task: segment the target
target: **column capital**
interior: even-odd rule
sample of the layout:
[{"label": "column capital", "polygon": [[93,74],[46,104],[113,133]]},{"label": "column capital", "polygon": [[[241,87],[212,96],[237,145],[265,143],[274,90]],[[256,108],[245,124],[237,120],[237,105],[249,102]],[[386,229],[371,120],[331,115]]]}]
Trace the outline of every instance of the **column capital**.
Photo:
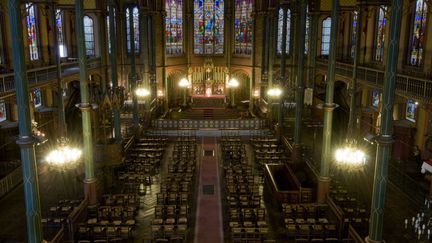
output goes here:
[{"label": "column capital", "polygon": [[36,139],[32,136],[19,136],[17,140],[16,139],[16,144],[20,146],[21,148],[32,147],[36,143]]},{"label": "column capital", "polygon": [[390,145],[394,143],[394,140],[392,136],[388,135],[383,135],[381,134],[375,139],[378,145],[387,146],[392,146]]}]

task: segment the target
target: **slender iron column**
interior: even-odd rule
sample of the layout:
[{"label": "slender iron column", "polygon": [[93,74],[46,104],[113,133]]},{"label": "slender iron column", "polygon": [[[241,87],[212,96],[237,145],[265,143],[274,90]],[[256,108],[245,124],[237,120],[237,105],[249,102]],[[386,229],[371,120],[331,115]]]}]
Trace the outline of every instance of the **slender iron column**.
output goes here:
[{"label": "slender iron column", "polygon": [[129,19],[130,49],[130,55],[131,75],[130,73],[132,88],[132,92],[131,90],[132,95],[133,105],[133,120],[135,128],[138,128],[139,124],[138,104],[137,97],[135,93],[135,91],[137,87],[136,72],[135,53],[135,44],[134,29],[133,12],[133,8],[132,5],[129,9]]},{"label": "slender iron column", "polygon": [[296,47],[298,53],[297,58],[297,79],[296,106],[294,136],[294,144],[299,145],[301,137],[301,126],[303,109],[304,91],[304,60],[305,56],[304,52],[305,48],[305,39],[306,17],[306,5],[305,0],[300,0],[299,13],[297,16],[299,16],[299,29],[296,34],[297,38],[297,49]]},{"label": "slender iron column", "polygon": [[274,64],[276,56],[276,46],[277,38],[276,40],[277,30],[277,21],[275,15],[276,17],[278,13],[275,9],[271,8],[273,9],[269,9],[268,14],[269,27],[268,46],[268,87],[272,87],[273,84]]},{"label": "slender iron column", "polygon": [[[162,79],[164,83],[165,89],[165,94],[164,112],[168,112],[169,110],[169,93],[168,80],[166,76],[166,36],[164,33],[161,38],[162,40]],[[160,17],[161,24],[163,27],[163,29],[166,29],[165,23],[166,11],[164,11],[164,10],[160,12],[161,18]],[[193,50],[192,46],[188,51],[188,60],[190,60],[190,56]],[[192,41],[188,42],[190,43],[188,47],[192,44]],[[189,35],[192,35],[191,29]],[[190,36],[187,37],[190,38]]]},{"label": "slender iron column", "polygon": [[311,18],[310,25],[310,36],[309,34],[310,42],[309,40],[308,65],[309,69],[308,76],[308,85],[306,85],[310,88],[314,88],[315,81],[316,61],[317,52],[318,32],[318,21],[319,15],[318,13],[314,11],[315,12],[310,12]]},{"label": "slender iron column", "polygon": [[[144,86],[151,92],[150,79],[150,75],[149,71],[150,67],[149,65],[150,63],[149,59],[150,51],[149,43],[148,18],[149,18],[148,14],[148,9],[146,8],[142,8],[140,20],[141,25],[140,26],[142,38],[142,44],[143,48],[141,48],[143,55],[144,72],[143,81]],[[150,95],[146,97],[145,98],[145,102],[144,106],[145,106],[146,115],[147,115],[147,111],[150,109],[150,105],[151,95]]]},{"label": "slender iron column", "polygon": [[18,106],[18,116],[19,136],[16,142],[20,147],[21,160],[22,164],[25,201],[27,229],[27,241],[31,243],[38,243],[42,242],[42,236],[41,215],[38,178],[35,149],[35,141],[32,135],[31,128],[31,118],[29,108],[29,102],[27,72],[25,62],[23,35],[21,9],[19,0],[8,0],[8,11],[10,19],[9,24],[12,43],[15,43],[12,49],[14,73],[14,77],[16,92],[16,99]]},{"label": "slender iron column", "polygon": [[[109,35],[111,46],[110,60],[111,66],[111,74],[112,88],[114,92],[114,95],[117,95],[118,86],[118,82],[117,59],[117,41],[116,39],[117,35],[115,25],[116,25],[115,21],[114,12],[114,5],[113,0],[109,0],[109,29],[110,37]],[[114,133],[115,139],[118,143],[122,141],[121,132],[121,126],[120,111],[118,106],[113,106],[114,129]]]},{"label": "slender iron column", "polygon": [[355,125],[356,121],[356,100],[357,78],[357,74],[358,64],[360,57],[360,52],[361,34],[363,14],[362,5],[360,5],[359,8],[357,19],[355,42],[354,59],[353,65],[352,82],[349,91],[351,93],[350,102],[349,120],[348,125],[348,136],[353,136],[354,134]]},{"label": "slender iron column", "polygon": [[326,88],[326,93],[325,102],[323,106],[324,112],[324,117],[323,138],[322,147],[321,162],[320,175],[318,185],[318,196],[317,198],[319,203],[324,203],[329,189],[330,178],[329,177],[329,168],[331,157],[331,145],[332,129],[333,111],[336,106],[333,101],[334,101],[334,90],[335,74],[337,39],[337,30],[339,14],[339,0],[332,0],[332,7],[331,26],[329,58],[328,73]]},{"label": "slender iron column", "polygon": [[254,88],[253,86],[255,82],[256,77],[255,73],[256,63],[255,64],[256,59],[255,54],[256,56],[255,50],[256,38],[254,29],[255,30],[256,29],[257,21],[257,13],[254,9],[254,11],[252,14],[251,18],[253,18],[253,24],[252,33],[253,31],[252,38],[252,54],[251,52],[252,58],[252,74],[250,79],[249,80],[249,104],[248,109],[251,114],[253,113],[253,92]]},{"label": "slender iron column", "polygon": [[383,242],[382,234],[383,226],[384,209],[386,196],[386,189],[388,177],[388,164],[391,157],[391,153],[393,129],[393,108],[396,82],[397,68],[399,49],[400,32],[402,13],[402,0],[392,0],[391,7],[389,36],[387,57],[387,63],[384,76],[383,103],[381,117],[381,121],[380,134],[377,140],[377,146],[375,166],[375,173],[373,187],[371,209],[371,214],[369,228],[369,235],[366,239],[367,242]]},{"label": "slender iron column", "polygon": [[62,75],[60,59],[60,55],[58,39],[58,30],[56,24],[56,6],[54,2],[52,2],[51,7],[52,21],[51,25],[53,26],[53,52],[55,56],[56,62],[56,69],[58,92],[57,98],[58,102],[58,108],[57,113],[58,111],[59,133],[60,137],[65,137],[67,134],[67,127],[64,107],[63,92],[64,87],[62,80]]},{"label": "slender iron column", "polygon": [[[106,19],[105,10],[101,10],[103,11],[96,13],[96,23],[98,23],[99,31],[98,30],[99,40],[99,46],[98,48],[100,53],[100,60],[102,67],[107,67],[108,63],[108,50],[107,52],[108,46],[107,34],[106,25]],[[103,68],[105,69],[103,73],[104,73],[100,81],[101,90],[103,94],[106,94],[107,90],[108,70],[108,68]],[[95,129],[96,132],[100,129]]]},{"label": "slender iron column", "polygon": [[269,39],[270,31],[270,20],[269,13],[267,12],[265,12],[263,18],[263,25],[264,29],[263,32],[263,46],[262,71],[262,75],[267,77],[268,73],[269,59],[269,47],[270,37]]},{"label": "slender iron column", "polygon": [[75,0],[76,28],[76,37],[78,53],[80,74],[80,87],[81,103],[78,105],[82,113],[83,143],[83,157],[85,169],[84,190],[90,206],[95,206],[98,202],[96,188],[96,179],[94,175],[93,145],[92,139],[91,110],[91,105],[89,99],[87,64],[86,50],[84,36],[83,11],[83,0]]}]

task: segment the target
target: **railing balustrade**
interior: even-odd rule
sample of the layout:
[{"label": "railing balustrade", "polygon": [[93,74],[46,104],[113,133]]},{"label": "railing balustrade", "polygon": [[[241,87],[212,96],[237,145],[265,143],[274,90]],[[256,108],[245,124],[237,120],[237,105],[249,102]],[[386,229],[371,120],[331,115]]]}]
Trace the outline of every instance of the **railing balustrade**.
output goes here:
[{"label": "railing balustrade", "polygon": [[[431,102],[432,96],[432,81],[425,78],[418,77],[414,77],[402,74],[398,74],[396,80],[396,92],[400,94],[409,96],[414,98],[421,99],[428,102]],[[361,66],[358,67],[357,76],[359,81],[378,87],[382,88],[384,81],[384,71],[378,69],[367,67]],[[348,63],[336,62],[336,74],[349,78],[352,78],[353,70],[353,65]],[[328,61],[324,59],[317,59],[317,69],[326,71],[327,69]]]},{"label": "railing balustrade", "polygon": [[[45,66],[45,67],[30,69],[27,71],[28,83],[31,87],[32,86],[40,84],[43,84],[47,82],[55,80],[57,76],[57,72],[56,65]],[[9,73],[0,75],[0,97],[9,93],[15,92],[14,72]],[[74,67],[78,67],[78,62],[76,61],[63,63],[62,62],[61,67],[62,73],[69,69]],[[88,68],[92,69],[100,67],[100,58],[92,58],[94,59],[89,59],[88,64]],[[63,75],[71,75],[79,72],[79,68],[75,68],[77,69],[71,70]]]}]

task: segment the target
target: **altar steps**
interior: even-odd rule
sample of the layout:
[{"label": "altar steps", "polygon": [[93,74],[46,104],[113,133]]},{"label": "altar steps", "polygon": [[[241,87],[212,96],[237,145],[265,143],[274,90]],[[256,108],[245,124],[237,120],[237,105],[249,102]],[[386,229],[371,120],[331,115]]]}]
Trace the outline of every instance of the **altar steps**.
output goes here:
[{"label": "altar steps", "polygon": [[239,129],[231,129],[227,130],[219,129],[196,129],[192,130],[178,129],[163,130],[159,129],[150,129],[145,132],[145,136],[162,136],[175,137],[184,136],[189,137],[187,136],[206,137],[220,137],[229,135],[230,136],[243,136],[247,137],[260,136],[268,136],[273,133],[268,129],[245,130]]},{"label": "altar steps", "polygon": [[185,110],[180,113],[181,119],[189,119],[196,120],[194,119],[203,120],[201,119],[207,120],[211,120],[218,119],[216,120],[225,119],[236,119],[240,117],[239,113],[237,111],[229,109],[187,109],[189,110]]},{"label": "altar steps", "polygon": [[209,109],[204,109],[203,112],[203,118],[206,119],[211,119],[215,118],[213,116],[213,110]]}]

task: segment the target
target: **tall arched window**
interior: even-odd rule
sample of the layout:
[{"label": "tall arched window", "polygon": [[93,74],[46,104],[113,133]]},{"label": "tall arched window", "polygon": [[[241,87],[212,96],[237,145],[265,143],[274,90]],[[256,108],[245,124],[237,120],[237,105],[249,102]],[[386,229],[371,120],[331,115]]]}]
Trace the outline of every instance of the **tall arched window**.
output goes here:
[{"label": "tall arched window", "polygon": [[305,29],[306,27],[305,32],[305,45],[304,54],[306,55],[308,54],[309,46],[309,33],[308,33],[310,29],[310,21],[309,8],[307,4],[306,11],[306,21],[305,25],[306,23]]},{"label": "tall arched window", "polygon": [[[134,41],[135,54],[140,52],[139,38],[140,40],[139,29],[139,14],[138,7],[134,6],[132,10],[133,20]],[[127,52],[131,54],[130,36],[131,38],[129,15],[130,7],[129,7],[127,8],[126,9],[126,26]]]},{"label": "tall arched window", "polygon": [[93,19],[88,16],[84,16],[84,36],[86,51],[86,55],[89,56],[95,56],[95,45],[94,28],[94,24]]},{"label": "tall arched window", "polygon": [[387,11],[387,7],[383,5],[378,8],[377,13],[377,24],[376,28],[375,47],[375,61],[381,62],[383,59],[384,50],[385,38],[385,29],[387,22],[386,16],[385,15]]},{"label": "tall arched window", "polygon": [[252,14],[253,2],[252,0],[235,0],[235,20],[234,24],[235,40],[235,54],[242,54],[247,55],[251,54],[252,50],[252,44],[253,24],[253,20],[251,14]]},{"label": "tall arched window", "polygon": [[[278,27],[277,46],[277,54],[282,54],[282,43],[283,15],[283,9],[281,8],[279,9],[278,18]],[[289,54],[290,52],[290,39],[291,19],[291,14],[290,9],[287,9],[286,20],[287,23],[286,28],[286,40],[285,44],[286,48],[285,50],[286,54]]]},{"label": "tall arched window", "polygon": [[57,9],[56,12],[56,20],[57,36],[57,40],[59,55],[61,57],[67,57],[67,50],[65,42],[64,31],[64,12],[59,9]]},{"label": "tall arched window", "polygon": [[223,54],[224,50],[224,0],[194,0],[194,54]]},{"label": "tall arched window", "polygon": [[183,0],[165,0],[165,6],[167,14],[165,19],[166,45],[166,53],[169,55],[178,55],[183,53]]},{"label": "tall arched window", "polygon": [[330,41],[331,20],[331,19],[329,16],[322,21],[322,29],[321,48],[321,55],[329,55]]},{"label": "tall arched window", "polygon": [[[107,8],[106,25],[107,40],[108,46],[108,52],[111,53],[111,47],[110,30],[110,25],[109,18],[111,13],[109,11],[109,5]],[[114,23],[114,29],[116,29],[115,21],[116,11],[114,7],[113,6]]]},{"label": "tall arched window", "polygon": [[354,58],[355,50],[355,44],[357,36],[357,29],[358,21],[357,23],[358,16],[358,12],[356,11],[354,11],[352,15],[352,22],[351,29],[352,27],[351,36],[351,45],[350,54],[351,58]]},{"label": "tall arched window", "polygon": [[30,56],[30,60],[37,60],[39,59],[38,46],[38,32],[36,24],[36,6],[32,3],[28,3],[24,6],[26,6],[27,14],[26,19],[27,25],[28,43]]},{"label": "tall arched window", "polygon": [[412,31],[409,50],[410,50],[409,54],[409,64],[411,65],[420,66],[423,61],[423,56],[425,40],[425,34],[427,19],[427,4],[425,0],[417,0],[414,12],[414,16],[412,24]]}]

